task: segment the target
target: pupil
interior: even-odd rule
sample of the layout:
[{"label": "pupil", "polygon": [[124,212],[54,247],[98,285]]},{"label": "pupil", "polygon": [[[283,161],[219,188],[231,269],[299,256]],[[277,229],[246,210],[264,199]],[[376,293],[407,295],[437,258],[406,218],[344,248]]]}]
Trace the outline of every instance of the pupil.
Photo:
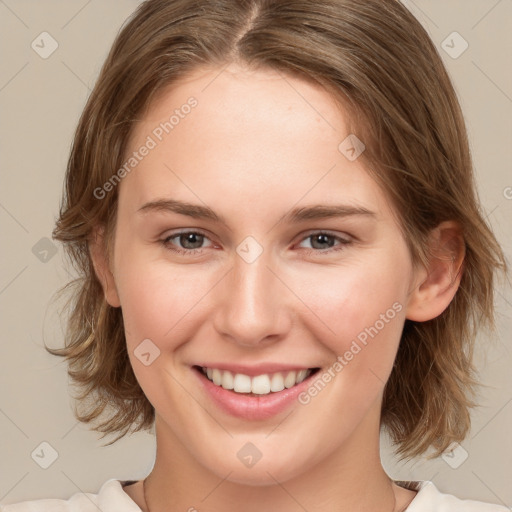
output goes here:
[{"label": "pupil", "polygon": [[[189,234],[184,234],[180,236],[180,242],[185,248],[189,249],[193,249],[201,247],[203,240],[203,235],[198,234],[194,233],[187,233]],[[190,244],[193,246],[188,245],[186,244]]]},{"label": "pupil", "polygon": [[[325,234],[321,234],[317,235],[313,235],[313,242],[312,246],[315,247],[315,246],[316,241],[319,240],[321,245],[322,244],[327,244],[329,248],[330,246],[331,248],[334,243],[334,241],[330,238],[333,238],[329,235]],[[321,247],[316,247],[322,249],[326,247],[324,246],[319,246]]]}]

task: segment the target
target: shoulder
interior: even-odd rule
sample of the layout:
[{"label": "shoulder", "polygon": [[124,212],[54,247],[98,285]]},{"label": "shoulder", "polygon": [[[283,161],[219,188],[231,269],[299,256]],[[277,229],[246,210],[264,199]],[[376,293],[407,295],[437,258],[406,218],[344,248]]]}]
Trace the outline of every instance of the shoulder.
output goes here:
[{"label": "shoulder", "polygon": [[111,479],[103,484],[98,494],[84,493],[79,493],[75,494],[67,500],[57,499],[45,499],[28,501],[7,505],[0,505],[0,512],[98,512],[99,509],[103,512],[117,512],[121,510],[124,512],[141,512],[139,508],[124,491],[120,480]]},{"label": "shoulder", "polygon": [[412,488],[416,484],[417,495],[412,501],[405,512],[429,512],[433,511],[440,512],[510,512],[510,509],[504,506],[492,504],[471,500],[460,499],[450,494],[446,494],[439,491],[431,481],[422,481],[418,482],[400,482],[400,484],[411,484]]}]

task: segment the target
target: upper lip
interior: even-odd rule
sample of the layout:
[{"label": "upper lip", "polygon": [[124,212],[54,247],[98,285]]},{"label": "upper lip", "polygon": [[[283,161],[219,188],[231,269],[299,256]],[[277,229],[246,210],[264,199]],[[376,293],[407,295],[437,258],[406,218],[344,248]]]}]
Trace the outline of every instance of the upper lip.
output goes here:
[{"label": "upper lip", "polygon": [[218,363],[203,363],[196,365],[202,367],[223,370],[227,370],[235,374],[238,373],[250,376],[254,376],[279,372],[295,371],[306,370],[312,368],[317,368],[317,366],[309,366],[309,367],[293,365],[281,363],[275,363],[269,362],[256,365],[230,364],[229,363]]}]

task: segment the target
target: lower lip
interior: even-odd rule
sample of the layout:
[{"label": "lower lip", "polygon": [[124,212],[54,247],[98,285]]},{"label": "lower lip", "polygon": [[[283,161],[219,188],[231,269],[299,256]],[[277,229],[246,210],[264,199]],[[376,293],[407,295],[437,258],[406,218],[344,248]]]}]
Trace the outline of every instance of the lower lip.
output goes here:
[{"label": "lower lip", "polygon": [[287,409],[296,401],[299,394],[310,386],[313,380],[320,372],[318,371],[310,375],[300,383],[290,388],[286,388],[279,392],[272,392],[266,395],[256,396],[243,395],[216,385],[207,378],[200,368],[194,367],[193,369],[203,387],[209,396],[217,406],[230,415],[249,420],[264,420],[272,417]]}]

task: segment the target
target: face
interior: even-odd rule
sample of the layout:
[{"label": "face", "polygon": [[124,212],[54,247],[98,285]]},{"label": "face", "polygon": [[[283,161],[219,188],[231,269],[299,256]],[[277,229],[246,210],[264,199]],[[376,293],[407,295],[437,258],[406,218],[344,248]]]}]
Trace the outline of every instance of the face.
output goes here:
[{"label": "face", "polygon": [[[158,97],[131,137],[127,159],[137,150],[137,162],[120,183],[117,223],[111,264],[113,285],[107,295],[111,304],[122,308],[129,354],[136,377],[157,413],[157,434],[179,442],[200,465],[221,478],[253,484],[275,483],[296,476],[307,468],[358,443],[361,447],[378,437],[379,413],[384,385],[390,373],[399,342],[414,276],[411,259],[392,209],[382,190],[366,172],[361,158],[351,159],[338,146],[348,136],[346,115],[323,88],[271,71],[252,71],[231,65],[227,70],[200,68]],[[321,368],[296,387],[257,396],[241,395],[210,383],[195,367],[228,368],[248,376],[296,369]],[[241,462],[244,454],[260,454],[261,458],[252,468]]]}]

